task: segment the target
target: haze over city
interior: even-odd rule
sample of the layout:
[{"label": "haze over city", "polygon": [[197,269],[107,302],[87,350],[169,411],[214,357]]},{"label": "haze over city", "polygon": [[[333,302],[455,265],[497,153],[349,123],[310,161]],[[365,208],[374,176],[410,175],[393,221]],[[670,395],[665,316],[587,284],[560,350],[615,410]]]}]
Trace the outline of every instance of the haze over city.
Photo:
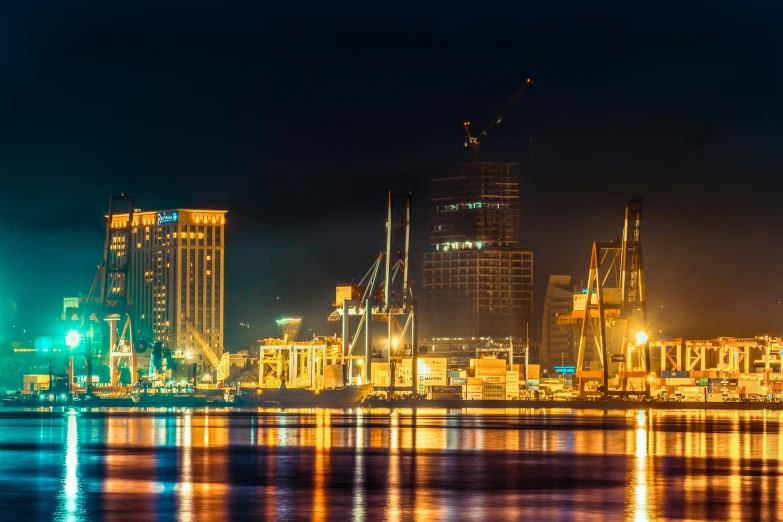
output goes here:
[{"label": "haze over city", "polygon": [[58,313],[62,297],[88,291],[103,244],[103,221],[109,193],[133,193],[138,208],[227,208],[226,345],[235,349],[275,332],[274,319],[294,313],[305,318],[305,329],[324,334],[335,283],[361,278],[382,246],[385,190],[414,193],[412,279],[417,280],[431,225],[430,180],[441,170],[472,157],[462,145],[465,118],[482,127],[529,76],[536,82],[483,142],[484,159],[520,162],[521,243],[536,252],[536,307],[539,312],[548,274],[586,278],[591,240],[620,238],[623,206],[632,195],[645,197],[644,246],[651,319],[665,334],[686,337],[779,333],[782,311],[778,266],[782,247],[774,239],[781,224],[777,190],[783,159],[780,53],[779,3],[759,1],[737,13],[718,4],[691,8],[667,3],[587,5],[581,3],[481,6],[458,3],[387,7],[346,4],[338,9],[246,3],[209,6],[180,2],[100,6],[48,2],[5,6],[0,22],[3,122],[0,126],[0,167],[6,187],[0,211],[5,222],[0,297],[18,301],[19,327],[34,329]]}]

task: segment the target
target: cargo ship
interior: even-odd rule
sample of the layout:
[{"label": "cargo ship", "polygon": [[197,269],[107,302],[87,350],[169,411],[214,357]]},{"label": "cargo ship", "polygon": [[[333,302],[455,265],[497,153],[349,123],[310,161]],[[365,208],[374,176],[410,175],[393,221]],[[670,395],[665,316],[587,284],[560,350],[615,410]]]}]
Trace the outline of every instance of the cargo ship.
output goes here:
[{"label": "cargo ship", "polygon": [[[374,389],[372,384],[346,386],[338,389],[328,389],[317,391],[299,388],[259,389],[250,394],[238,394],[234,389],[216,390],[199,390],[189,393],[153,393],[138,392],[106,397],[92,396],[84,396],[67,403],[72,406],[92,408],[116,407],[187,408],[220,407],[246,408],[348,408],[360,406]],[[35,401],[30,401],[30,405],[41,406]]]},{"label": "cargo ship", "polygon": [[318,391],[300,388],[275,388],[259,389],[255,395],[236,395],[228,404],[234,407],[297,408],[348,408],[360,406],[370,394],[373,388],[373,384],[364,384],[360,385],[348,385],[342,388],[318,390]]}]

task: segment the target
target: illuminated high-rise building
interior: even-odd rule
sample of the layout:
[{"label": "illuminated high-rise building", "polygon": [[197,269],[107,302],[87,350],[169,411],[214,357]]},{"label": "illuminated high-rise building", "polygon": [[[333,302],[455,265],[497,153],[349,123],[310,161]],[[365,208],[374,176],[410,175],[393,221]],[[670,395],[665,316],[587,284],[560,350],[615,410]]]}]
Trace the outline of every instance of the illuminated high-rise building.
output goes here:
[{"label": "illuminated high-rise building", "polygon": [[[165,347],[175,352],[200,351],[198,335],[193,335],[193,328],[218,356],[222,354],[224,343],[224,322],[225,210],[172,209],[164,211],[135,211],[133,215],[131,255],[128,280],[128,288],[134,311],[132,321],[135,339],[163,342]],[[123,227],[127,221],[127,214],[114,215],[112,226]]]},{"label": "illuminated high-rise building", "polygon": [[432,200],[435,205],[435,218],[431,238],[432,250],[424,255],[423,301],[424,333],[429,338],[506,338],[510,337],[524,338],[533,312],[533,252],[519,247],[519,193],[516,163],[473,162],[459,165],[449,175],[432,179]]}]

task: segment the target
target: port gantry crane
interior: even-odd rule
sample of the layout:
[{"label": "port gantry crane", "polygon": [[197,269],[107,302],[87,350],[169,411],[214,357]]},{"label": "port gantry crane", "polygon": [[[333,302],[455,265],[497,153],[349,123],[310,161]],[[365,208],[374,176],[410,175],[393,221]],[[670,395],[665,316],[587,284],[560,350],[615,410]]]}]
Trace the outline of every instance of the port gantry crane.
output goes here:
[{"label": "port gantry crane", "polygon": [[[122,194],[111,196],[107,218],[103,260],[97,267],[97,271],[89,292],[82,307],[78,334],[80,347],[74,347],[74,351],[83,351],[86,374],[86,393],[92,393],[92,337],[87,343],[88,322],[106,321],[109,325],[110,375],[112,387],[117,386],[119,379],[119,363],[122,358],[128,358],[132,382],[136,379],[136,354],[146,351],[146,342],[142,341],[133,347],[131,318],[133,314],[133,304],[130,298],[128,284],[132,228],[134,217],[134,197]],[[119,321],[123,321],[122,331],[117,328]],[[92,325],[88,329],[93,332]]]},{"label": "port gantry crane", "polygon": [[[626,208],[622,240],[593,242],[588,278],[583,293],[574,296],[572,312],[558,316],[558,325],[576,325],[578,329],[578,343],[576,376],[579,381],[580,394],[585,391],[585,380],[601,381],[603,395],[608,396],[610,375],[620,377],[622,389],[612,394],[634,394],[638,391],[649,394],[648,376],[651,369],[647,328],[647,314],[642,249],[640,234],[642,199],[631,199]],[[602,370],[588,370],[584,369],[587,344],[591,337],[601,366]],[[643,378],[643,390],[627,391],[628,379]]]},{"label": "port gantry crane", "polygon": [[526,90],[532,85],[532,81],[528,78],[524,84],[502,109],[499,113],[479,134],[475,136],[471,135],[470,128],[471,121],[466,121],[463,123],[466,137],[464,144],[465,147],[469,147],[473,149],[474,156],[474,160],[478,159],[480,144],[480,139],[486,135],[494,126],[501,122],[504,115],[507,111]]},{"label": "port gantry crane", "polygon": [[[342,348],[343,360],[348,361],[348,373],[352,376],[354,359],[364,365],[365,383],[378,382],[378,378],[372,375],[372,358],[380,358],[380,354],[374,351],[371,341],[371,322],[386,323],[385,340],[388,344],[389,387],[375,387],[391,396],[397,391],[417,391],[417,327],[415,318],[416,302],[413,290],[413,284],[408,277],[411,207],[411,193],[396,196],[389,192],[387,197],[386,236],[386,249],[377,256],[375,261],[360,282],[355,285],[338,286],[334,305],[335,309],[329,317],[330,322],[342,322]],[[409,357],[412,362],[412,389],[396,387],[398,363]],[[356,354],[362,331],[364,331],[364,354]],[[401,219],[395,217],[395,212],[404,200],[404,213]],[[358,317],[358,325],[353,332],[351,327],[351,316]],[[404,228],[403,238],[395,238],[394,229]],[[382,270],[382,281],[377,277]]]}]

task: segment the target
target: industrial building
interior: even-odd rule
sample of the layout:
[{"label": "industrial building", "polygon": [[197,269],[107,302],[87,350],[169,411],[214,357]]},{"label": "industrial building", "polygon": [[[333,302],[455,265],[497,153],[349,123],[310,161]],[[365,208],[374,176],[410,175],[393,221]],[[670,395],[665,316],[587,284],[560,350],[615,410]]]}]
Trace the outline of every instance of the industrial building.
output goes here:
[{"label": "industrial building", "polygon": [[573,297],[575,292],[571,284],[571,276],[550,275],[543,307],[542,336],[542,364],[547,365],[555,364],[564,365],[574,365],[575,355],[574,329],[558,325],[558,316],[570,313],[573,309]]},{"label": "industrial building", "polygon": [[432,180],[432,200],[435,205],[435,217],[431,237],[432,250],[424,254],[422,294],[423,330],[427,338],[525,338],[533,312],[533,252],[519,247],[519,193],[516,163],[475,162],[458,165],[450,174]]},{"label": "industrial building", "polygon": [[[128,291],[133,307],[134,316],[132,321],[135,338],[162,342],[171,350],[200,350],[199,336],[209,345],[218,357],[222,354],[224,343],[224,310],[225,210],[172,209],[163,211],[134,211],[130,233],[131,243],[128,276]],[[111,228],[127,227],[128,214],[113,214]],[[113,237],[118,242],[124,241],[124,236],[118,235]],[[121,251],[124,247],[118,244],[111,247]]]}]

